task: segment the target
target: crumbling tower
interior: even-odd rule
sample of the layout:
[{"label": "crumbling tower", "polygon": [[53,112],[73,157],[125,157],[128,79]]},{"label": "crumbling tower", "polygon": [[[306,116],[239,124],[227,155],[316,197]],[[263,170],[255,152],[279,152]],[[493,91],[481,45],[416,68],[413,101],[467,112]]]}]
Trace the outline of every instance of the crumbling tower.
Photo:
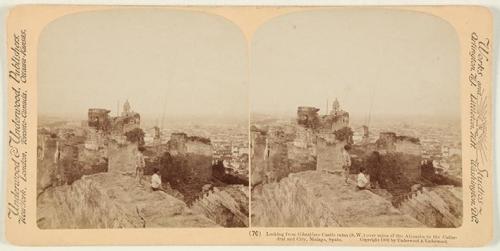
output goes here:
[{"label": "crumbling tower", "polygon": [[363,130],[362,143],[365,144],[365,143],[369,143],[369,127],[365,125],[362,126]]}]

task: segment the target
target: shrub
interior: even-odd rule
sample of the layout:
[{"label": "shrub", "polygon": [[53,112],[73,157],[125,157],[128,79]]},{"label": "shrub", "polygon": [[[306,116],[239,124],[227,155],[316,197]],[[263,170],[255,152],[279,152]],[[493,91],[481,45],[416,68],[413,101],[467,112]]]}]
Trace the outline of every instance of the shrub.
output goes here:
[{"label": "shrub", "polygon": [[144,131],[140,128],[134,128],[134,129],[127,132],[125,134],[126,137],[129,142],[143,144],[144,140],[144,135],[145,135]]},{"label": "shrub", "polygon": [[350,142],[352,138],[353,134],[353,132],[350,127],[344,127],[338,130],[334,131],[334,134],[337,140],[342,141],[346,141]]}]

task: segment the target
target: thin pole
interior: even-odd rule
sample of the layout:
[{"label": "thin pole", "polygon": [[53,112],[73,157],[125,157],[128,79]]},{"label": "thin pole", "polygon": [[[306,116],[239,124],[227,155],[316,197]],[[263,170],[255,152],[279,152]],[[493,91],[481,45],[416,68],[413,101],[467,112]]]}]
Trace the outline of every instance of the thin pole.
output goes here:
[{"label": "thin pole", "polygon": [[326,100],[326,115],[328,115],[329,103],[328,97]]}]

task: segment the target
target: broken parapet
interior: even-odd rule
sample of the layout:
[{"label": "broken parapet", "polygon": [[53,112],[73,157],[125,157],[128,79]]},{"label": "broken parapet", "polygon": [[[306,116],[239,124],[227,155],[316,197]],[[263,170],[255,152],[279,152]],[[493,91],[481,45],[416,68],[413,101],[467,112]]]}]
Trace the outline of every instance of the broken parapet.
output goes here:
[{"label": "broken parapet", "polygon": [[418,138],[411,137],[407,136],[397,135],[393,132],[381,132],[378,140],[375,142],[378,150],[381,153],[398,152],[416,155],[421,155],[422,151],[422,147]]},{"label": "broken parapet", "polygon": [[211,143],[210,139],[202,137],[196,136],[189,136],[185,133],[172,133],[170,139],[167,144],[168,146],[168,150],[172,155],[183,154],[188,154],[213,155],[213,147]]}]

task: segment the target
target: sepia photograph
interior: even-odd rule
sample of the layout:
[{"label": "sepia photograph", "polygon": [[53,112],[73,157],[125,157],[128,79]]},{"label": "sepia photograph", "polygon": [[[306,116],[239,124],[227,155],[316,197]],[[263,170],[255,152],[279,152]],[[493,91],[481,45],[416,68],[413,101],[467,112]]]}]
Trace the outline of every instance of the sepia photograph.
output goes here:
[{"label": "sepia photograph", "polygon": [[307,11],[288,14],[271,19],[257,30],[252,41],[252,55],[250,90],[251,122],[251,221],[253,227],[377,227],[456,228],[462,225],[462,169],[459,68],[459,43],[454,28],[440,18],[418,12],[397,10],[346,9]]},{"label": "sepia photograph", "polygon": [[64,16],[49,23],[40,34],[38,65],[37,188],[37,224],[40,229],[81,228],[222,227],[247,227],[249,223],[249,177],[247,57],[246,43],[238,27],[218,16],[190,11],[146,9],[137,8],[85,12]]},{"label": "sepia photograph", "polygon": [[34,246],[123,245],[237,245],[322,246],[473,247],[488,245],[495,237],[494,132],[494,32],[494,12],[489,6],[443,5],[338,6],[292,5],[280,6],[184,5],[29,5],[12,6],[8,11],[6,30],[6,163],[5,238],[13,245]]}]

